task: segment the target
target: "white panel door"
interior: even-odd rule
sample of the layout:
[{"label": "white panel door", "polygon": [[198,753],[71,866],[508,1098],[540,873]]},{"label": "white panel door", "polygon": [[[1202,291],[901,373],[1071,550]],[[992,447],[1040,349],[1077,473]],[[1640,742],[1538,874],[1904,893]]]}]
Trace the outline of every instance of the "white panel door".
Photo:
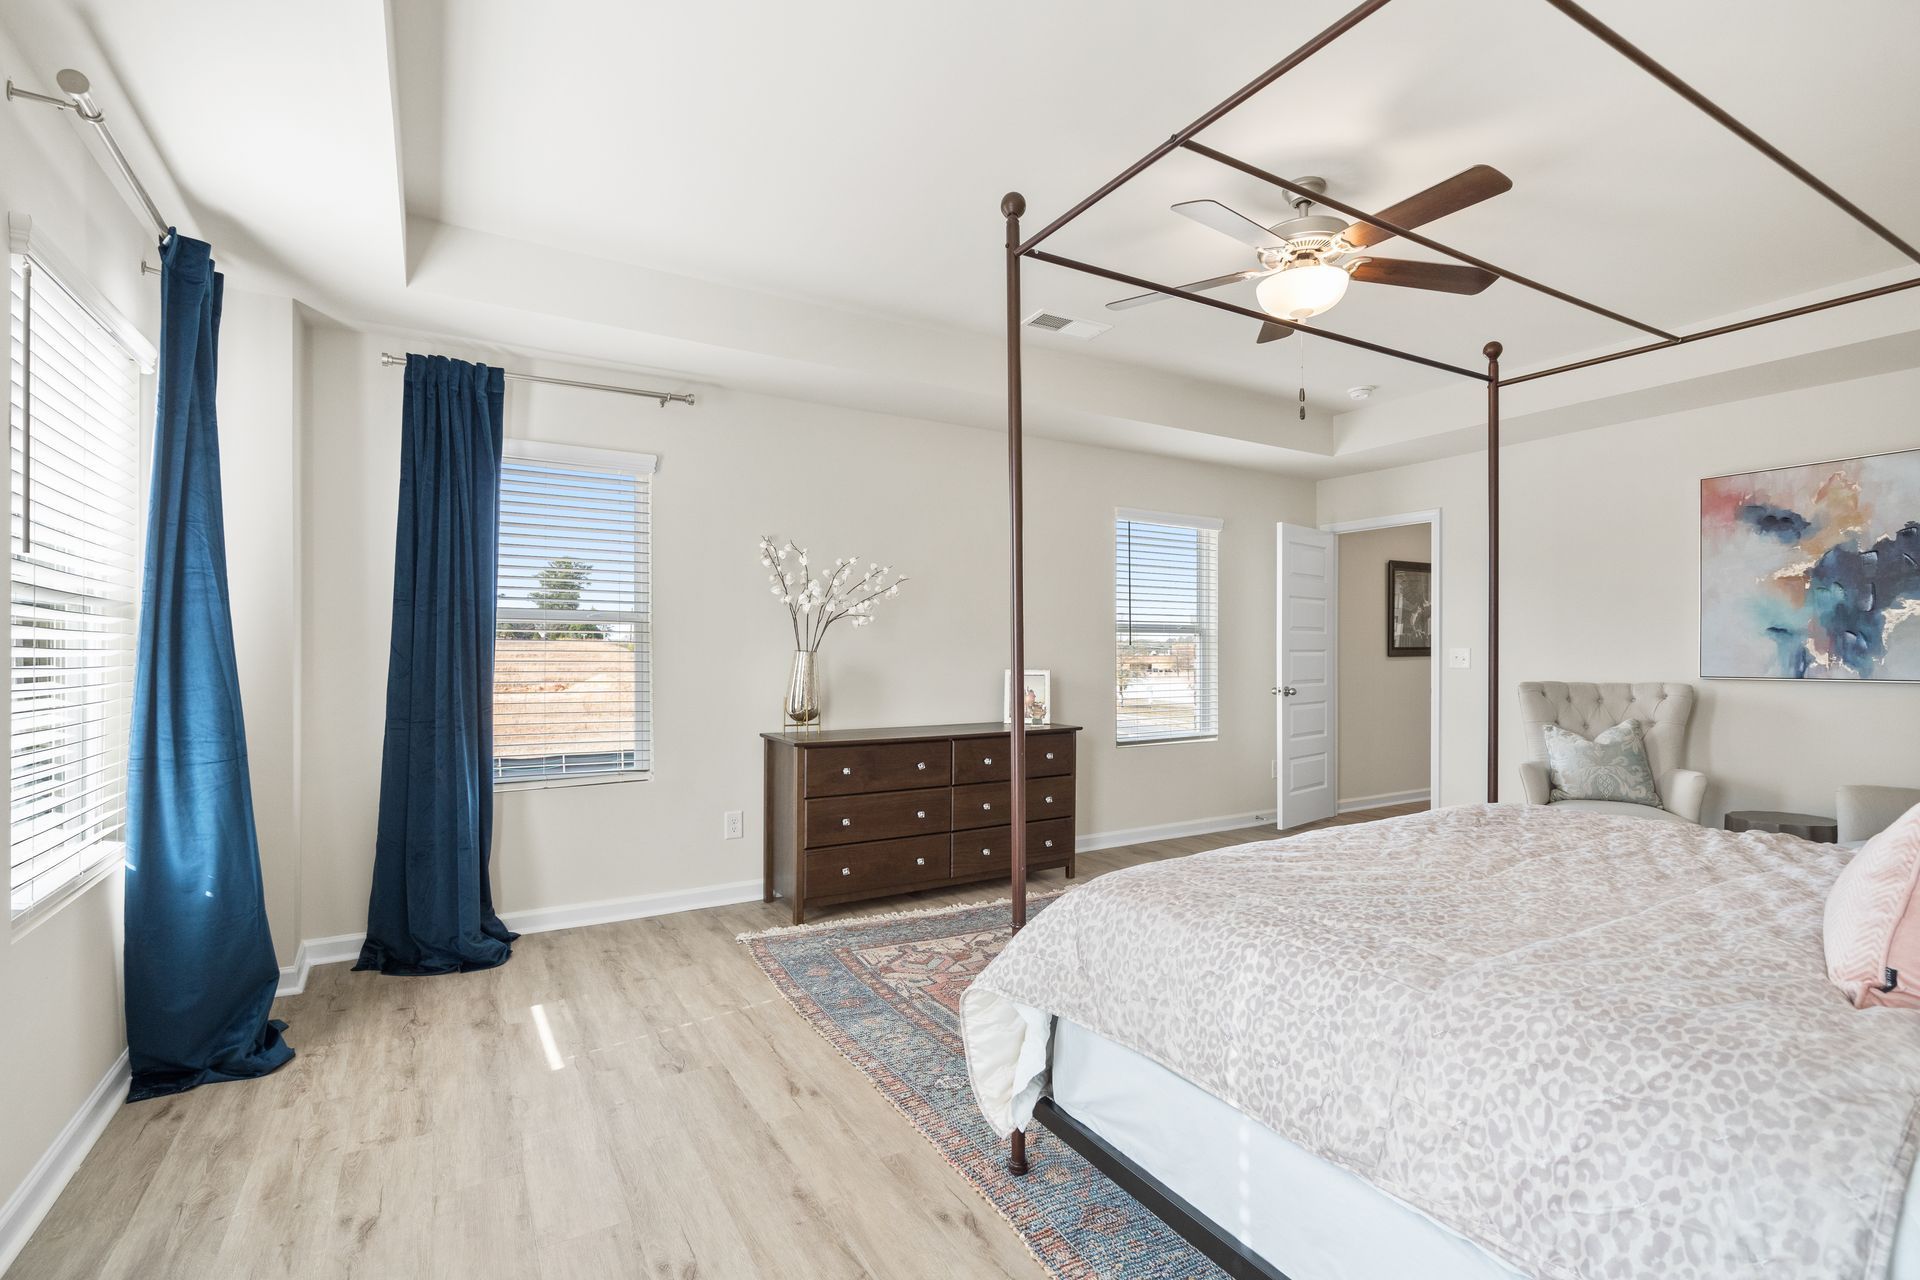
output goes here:
[{"label": "white panel door", "polygon": [[1275,698],[1277,713],[1277,807],[1279,828],[1285,830],[1334,815],[1336,807],[1335,754],[1335,608],[1337,537],[1333,534],[1283,523],[1277,526],[1277,664]]}]

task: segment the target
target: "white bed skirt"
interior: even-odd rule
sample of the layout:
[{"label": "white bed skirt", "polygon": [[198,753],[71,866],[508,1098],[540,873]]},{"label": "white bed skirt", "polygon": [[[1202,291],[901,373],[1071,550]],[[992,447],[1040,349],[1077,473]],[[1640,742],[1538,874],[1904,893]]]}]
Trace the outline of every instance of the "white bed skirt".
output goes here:
[{"label": "white bed skirt", "polygon": [[[1520,1275],[1473,1244],[1346,1170],[1325,1162],[1276,1132],[1150,1060],[1063,1018],[1053,1023],[1050,1095],[1055,1103],[1278,1269],[1297,1280],[1512,1280]],[[1920,1213],[1915,1181],[1908,1186],[1888,1280],[1920,1280]]]}]

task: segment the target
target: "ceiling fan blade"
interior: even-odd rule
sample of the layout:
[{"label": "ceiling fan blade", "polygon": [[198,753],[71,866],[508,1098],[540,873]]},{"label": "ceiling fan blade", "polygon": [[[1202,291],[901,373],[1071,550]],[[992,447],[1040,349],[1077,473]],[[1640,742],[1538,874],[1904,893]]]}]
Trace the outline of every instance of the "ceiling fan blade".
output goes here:
[{"label": "ceiling fan blade", "polygon": [[[1416,227],[1510,190],[1513,184],[1507,176],[1490,166],[1481,164],[1459,173],[1380,212],[1381,219],[1406,228]],[[1356,222],[1346,231],[1345,240],[1355,248],[1362,248],[1391,238],[1394,234],[1365,222]]]},{"label": "ceiling fan blade", "polygon": [[1257,249],[1279,245],[1282,241],[1263,225],[1213,200],[1195,200],[1171,205],[1172,210],[1232,238]]},{"label": "ceiling fan blade", "polygon": [[1270,322],[1263,324],[1256,342],[1262,344],[1292,336],[1294,330],[1287,326]]},{"label": "ceiling fan blade", "polygon": [[[1179,286],[1184,292],[1201,292],[1267,274],[1264,270],[1255,268],[1236,272]],[[1108,310],[1122,310],[1170,298],[1173,295],[1157,292],[1150,292],[1116,300],[1105,305]]]},{"label": "ceiling fan blade", "polygon": [[1492,273],[1469,265],[1408,260],[1369,258],[1355,265],[1350,274],[1355,281],[1471,295],[1480,293],[1499,278]]}]

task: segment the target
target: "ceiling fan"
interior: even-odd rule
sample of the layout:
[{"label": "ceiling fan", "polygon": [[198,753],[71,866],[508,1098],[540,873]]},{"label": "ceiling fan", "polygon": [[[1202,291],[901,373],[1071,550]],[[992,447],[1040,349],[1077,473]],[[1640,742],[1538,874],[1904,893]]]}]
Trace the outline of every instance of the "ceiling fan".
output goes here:
[{"label": "ceiling fan", "polygon": [[[1349,281],[1476,295],[1499,278],[1491,272],[1470,265],[1381,258],[1363,252],[1395,234],[1368,223],[1310,213],[1314,201],[1302,195],[1292,201],[1295,216],[1268,227],[1213,200],[1188,201],[1170,206],[1177,212],[1255,249],[1259,266],[1180,286],[1184,291],[1199,292],[1257,278],[1256,297],[1261,309],[1286,320],[1303,320],[1331,309],[1344,295]],[[1489,165],[1476,165],[1380,212],[1381,219],[1409,230],[1512,189],[1511,179]],[[1166,299],[1169,293],[1149,292],[1108,302],[1107,309],[1121,310]],[[1283,324],[1264,324],[1258,339],[1262,343],[1288,336],[1293,330]],[[1297,179],[1298,185],[1319,195],[1327,188],[1322,177]]]}]

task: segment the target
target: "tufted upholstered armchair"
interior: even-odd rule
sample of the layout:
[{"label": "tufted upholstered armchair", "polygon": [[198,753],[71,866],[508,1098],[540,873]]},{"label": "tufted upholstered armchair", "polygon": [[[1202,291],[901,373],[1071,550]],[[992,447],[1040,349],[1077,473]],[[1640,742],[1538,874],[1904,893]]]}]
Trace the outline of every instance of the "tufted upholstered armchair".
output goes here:
[{"label": "tufted upholstered armchair", "polygon": [[[1686,732],[1696,696],[1692,686],[1678,683],[1586,683],[1528,682],[1519,686],[1528,758],[1519,766],[1526,802],[1660,820],[1698,822],[1707,779],[1703,773],[1681,768]],[[1552,800],[1544,728],[1551,723],[1588,738],[1627,719],[1639,720],[1662,807],[1616,801]]]}]

